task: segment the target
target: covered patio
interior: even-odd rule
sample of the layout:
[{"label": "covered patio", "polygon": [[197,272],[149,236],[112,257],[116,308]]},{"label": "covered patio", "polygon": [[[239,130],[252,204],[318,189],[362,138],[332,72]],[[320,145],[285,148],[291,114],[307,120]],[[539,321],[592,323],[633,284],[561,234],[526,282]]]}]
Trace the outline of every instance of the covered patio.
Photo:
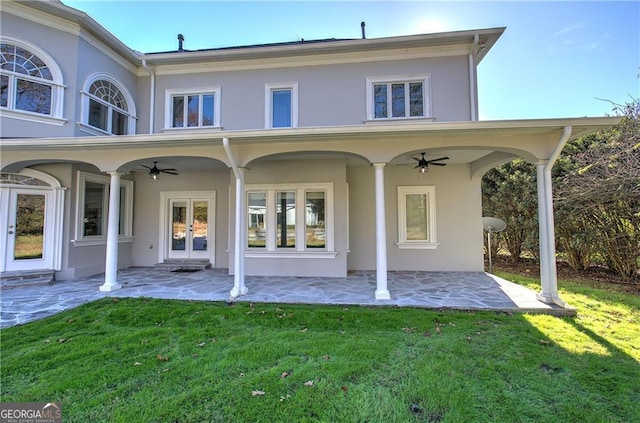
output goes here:
[{"label": "covered patio", "polygon": [[[406,307],[522,313],[543,313],[557,315],[575,315],[575,310],[541,302],[537,299],[534,291],[484,272],[388,272],[388,278],[391,295],[389,300],[376,300],[372,294],[376,288],[376,271],[362,271],[349,274],[346,278],[310,277],[246,276],[247,294],[238,301],[259,303],[347,305],[357,305],[381,307]],[[49,285],[2,288],[0,299],[0,327],[8,327],[44,318],[74,307],[105,297],[140,297],[202,301],[229,301],[229,288],[235,283],[227,269],[208,269],[195,272],[171,272],[144,267],[135,267],[119,271],[118,278],[123,288],[109,293],[97,289],[104,278],[103,274]]]}]

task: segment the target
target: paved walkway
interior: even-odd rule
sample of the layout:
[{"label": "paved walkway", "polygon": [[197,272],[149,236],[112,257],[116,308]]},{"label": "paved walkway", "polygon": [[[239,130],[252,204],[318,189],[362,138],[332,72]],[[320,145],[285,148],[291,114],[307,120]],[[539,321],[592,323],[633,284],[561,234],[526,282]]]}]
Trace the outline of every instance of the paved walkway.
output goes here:
[{"label": "paved walkway", "polygon": [[[374,271],[350,273],[347,278],[246,276],[248,294],[236,300],[269,303],[289,303],[388,306],[405,306],[435,309],[491,310],[496,311],[541,313],[573,315],[575,311],[548,305],[538,301],[535,292],[521,286],[482,272],[389,272],[388,288],[391,295],[391,300],[375,300],[376,279]],[[233,286],[233,277],[228,275],[227,269],[209,269],[192,273],[170,272],[146,268],[131,268],[119,271],[117,280],[124,288],[111,292],[101,292],[98,287],[103,283],[104,275],[54,283],[53,285],[9,288],[0,291],[0,327],[7,327],[32,321],[105,297],[140,297],[211,301],[224,301],[229,299],[229,292]]]}]

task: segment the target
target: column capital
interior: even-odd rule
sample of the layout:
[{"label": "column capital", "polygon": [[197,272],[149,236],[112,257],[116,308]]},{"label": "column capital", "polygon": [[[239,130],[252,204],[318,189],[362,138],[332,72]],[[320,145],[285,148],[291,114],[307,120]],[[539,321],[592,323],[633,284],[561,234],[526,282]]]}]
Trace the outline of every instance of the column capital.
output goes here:
[{"label": "column capital", "polygon": [[374,162],[373,165],[375,168],[381,168],[385,167],[387,163],[385,162]]}]

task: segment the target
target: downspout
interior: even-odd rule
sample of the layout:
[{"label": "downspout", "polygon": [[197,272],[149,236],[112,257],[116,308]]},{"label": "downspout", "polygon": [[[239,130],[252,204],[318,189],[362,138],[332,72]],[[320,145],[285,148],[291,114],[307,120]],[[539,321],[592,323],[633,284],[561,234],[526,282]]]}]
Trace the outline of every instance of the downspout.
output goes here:
[{"label": "downspout", "polygon": [[475,60],[475,56],[477,53],[479,42],[479,35],[475,33],[473,44],[470,51],[468,55],[469,84],[470,104],[470,111],[471,121],[475,121],[478,120],[477,114],[476,91],[476,79]]},{"label": "downspout", "polygon": [[149,125],[149,134],[154,134],[154,127],[155,105],[155,83],[156,75],[150,69],[147,65],[146,61],[143,57],[142,61],[142,65],[149,74],[151,78],[150,89],[150,111],[149,120],[150,118]]},{"label": "downspout", "polygon": [[234,286],[230,293],[230,298],[234,299],[239,296],[246,295],[248,291],[245,285],[244,276],[244,215],[244,176],[242,171],[238,168],[232,152],[230,148],[229,139],[225,137],[223,139],[223,145],[233,171],[235,178],[235,186],[236,190],[235,197],[236,202],[235,213],[235,230],[234,263]]},{"label": "downspout", "polygon": [[538,201],[542,203],[542,207],[539,207],[540,213],[540,251],[541,279],[542,291],[537,298],[548,303],[554,303],[562,307],[568,307],[559,297],[557,290],[557,275],[555,241],[555,229],[553,207],[553,200],[551,171],[553,167],[572,134],[572,125],[564,126],[562,135],[547,162],[543,165],[538,167],[538,178],[543,180],[538,182],[541,188],[538,197]]}]

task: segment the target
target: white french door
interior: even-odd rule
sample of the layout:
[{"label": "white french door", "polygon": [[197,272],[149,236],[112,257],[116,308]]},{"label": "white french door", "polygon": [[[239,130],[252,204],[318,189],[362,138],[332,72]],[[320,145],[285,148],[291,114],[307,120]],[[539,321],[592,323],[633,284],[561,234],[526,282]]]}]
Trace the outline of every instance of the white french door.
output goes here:
[{"label": "white french door", "polygon": [[28,188],[2,188],[0,195],[0,210],[3,217],[0,232],[0,238],[4,252],[1,256],[0,271],[16,271],[53,268],[53,227],[51,190]]},{"label": "white french door", "polygon": [[164,231],[165,258],[172,259],[209,259],[213,266],[214,245],[213,241],[214,229],[213,221],[214,197],[213,193],[195,193],[166,193],[162,195],[165,206]]}]

